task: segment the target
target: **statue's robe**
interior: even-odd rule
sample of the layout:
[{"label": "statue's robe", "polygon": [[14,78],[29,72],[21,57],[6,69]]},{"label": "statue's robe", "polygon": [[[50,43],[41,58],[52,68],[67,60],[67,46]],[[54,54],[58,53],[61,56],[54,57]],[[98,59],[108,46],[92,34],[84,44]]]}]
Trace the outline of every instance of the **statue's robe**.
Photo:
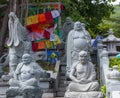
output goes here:
[{"label": "statue's robe", "polygon": [[[94,69],[94,65],[90,62],[87,63],[87,65],[82,65],[78,62],[77,62],[72,65],[72,69],[76,70],[75,71],[74,76],[79,80],[81,80],[83,78],[87,80],[88,80],[92,81],[90,82],[86,83],[88,82],[77,83],[73,81],[69,84],[68,89],[71,91],[79,92],[92,91],[97,91],[99,87],[99,85],[97,81],[96,80],[96,73]],[[79,67],[80,66],[82,67]]]},{"label": "statue's robe", "polygon": [[[95,80],[96,76],[93,64],[89,62],[88,61],[88,65],[82,69],[82,67],[81,67],[78,69],[77,70],[77,66],[79,66],[81,65],[77,65],[80,63],[78,62],[76,62],[76,64],[75,62],[73,66],[72,64],[72,68],[75,68],[73,69],[77,71],[73,74],[78,77],[76,78],[79,79],[80,79],[84,77],[86,79],[88,79],[92,81],[90,82],[84,82],[80,83],[74,82],[74,81],[69,84],[67,90],[65,94],[65,98],[103,98],[103,94],[99,91],[98,92],[99,86],[99,85],[97,81]],[[77,73],[81,74],[80,76],[78,75],[77,74]]]}]

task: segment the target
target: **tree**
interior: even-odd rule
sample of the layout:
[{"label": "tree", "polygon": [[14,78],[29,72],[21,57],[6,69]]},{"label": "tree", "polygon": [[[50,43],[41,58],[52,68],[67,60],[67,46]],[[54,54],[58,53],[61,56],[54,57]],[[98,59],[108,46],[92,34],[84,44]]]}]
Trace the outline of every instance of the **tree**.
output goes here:
[{"label": "tree", "polygon": [[[114,13],[110,15],[110,18],[107,18],[107,19],[106,18],[104,19],[102,24],[101,23],[99,27],[100,27],[100,29],[105,30],[106,29],[107,32],[109,28],[112,28],[115,34],[115,36],[120,37],[120,24],[119,23],[120,23],[120,11],[119,11],[120,10],[120,6],[119,5],[116,5],[114,6]],[[108,28],[108,27],[110,27]]]},{"label": "tree", "polygon": [[[6,13],[2,19],[4,20],[2,21],[1,25],[2,24],[0,29],[0,55],[3,53],[3,50],[4,50],[4,42],[5,42],[5,37],[7,33],[8,12],[9,13],[9,9],[10,9],[10,2],[8,3],[7,2],[4,2],[4,3],[7,3],[8,6],[7,5]],[[3,3],[3,2],[2,2]],[[2,13],[1,13],[2,14]]]},{"label": "tree", "polygon": [[[115,0],[0,0],[0,5],[5,4],[7,4],[8,7],[7,8],[4,12],[0,13],[0,17],[8,8],[8,11],[5,15],[4,13],[4,18],[2,20],[2,25],[0,29],[0,54],[2,53],[3,47],[5,41],[5,37],[6,37],[8,31],[7,26],[9,10],[13,10],[14,5],[14,1],[16,1],[16,10],[17,15],[21,20],[26,17],[27,13],[27,7],[29,5],[26,5],[28,3],[28,1],[33,3],[35,2],[39,3],[44,2],[61,2],[65,7],[65,8],[62,12],[62,23],[64,22],[66,17],[69,16],[74,20],[72,21],[78,21],[78,20],[85,23],[88,31],[90,32],[92,36],[96,36],[97,32],[99,31],[98,24],[101,23],[103,18],[107,17],[111,16],[110,15],[113,11],[113,6],[108,3]],[[23,6],[21,8],[21,4],[23,4],[27,6]]]},{"label": "tree", "polygon": [[95,36],[99,30],[98,26],[102,21],[103,18],[108,17],[106,18],[110,17],[110,15],[113,11],[114,9],[112,5],[110,4],[111,0],[71,0],[67,1],[63,0],[59,0],[64,4],[65,8],[65,9],[63,13],[63,16],[69,16],[75,21],[80,20],[80,21],[85,23],[87,25],[87,29],[88,29],[92,36]]}]

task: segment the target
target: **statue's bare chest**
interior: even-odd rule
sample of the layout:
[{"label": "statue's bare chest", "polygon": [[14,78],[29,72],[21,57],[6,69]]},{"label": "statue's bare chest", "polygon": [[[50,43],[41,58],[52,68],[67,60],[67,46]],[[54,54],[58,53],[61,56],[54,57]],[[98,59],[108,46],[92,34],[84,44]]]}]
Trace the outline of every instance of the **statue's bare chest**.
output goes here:
[{"label": "statue's bare chest", "polygon": [[79,74],[85,73],[87,69],[87,66],[85,65],[78,64],[76,67],[76,72]]},{"label": "statue's bare chest", "polygon": [[26,80],[31,78],[32,74],[31,71],[32,73],[32,68],[29,66],[23,66],[21,69],[21,77],[20,75],[21,80]]}]

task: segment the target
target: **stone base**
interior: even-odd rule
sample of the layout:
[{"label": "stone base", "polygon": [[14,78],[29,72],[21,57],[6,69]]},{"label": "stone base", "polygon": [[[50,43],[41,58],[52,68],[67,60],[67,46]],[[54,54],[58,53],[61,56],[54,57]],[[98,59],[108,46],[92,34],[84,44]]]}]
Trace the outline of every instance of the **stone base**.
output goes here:
[{"label": "stone base", "polygon": [[65,93],[65,97],[63,98],[103,98],[103,94],[102,93],[97,91],[92,91],[94,92],[67,92]]},{"label": "stone base", "polygon": [[16,87],[17,88],[14,87],[13,89],[12,87],[10,88],[6,91],[6,98],[41,98],[41,97],[43,93],[43,92],[40,88],[30,89],[25,89],[22,91]]},{"label": "stone base", "polygon": [[54,98],[54,94],[52,93],[43,93],[42,98]]},{"label": "stone base", "polygon": [[17,96],[14,98],[23,98],[23,96]]}]

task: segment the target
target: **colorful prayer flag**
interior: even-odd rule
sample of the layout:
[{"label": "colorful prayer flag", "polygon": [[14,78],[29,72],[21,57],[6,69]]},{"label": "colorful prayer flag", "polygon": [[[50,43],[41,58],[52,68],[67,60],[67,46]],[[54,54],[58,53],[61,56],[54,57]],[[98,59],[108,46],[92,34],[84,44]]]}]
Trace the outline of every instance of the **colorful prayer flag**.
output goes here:
[{"label": "colorful prayer flag", "polygon": [[61,43],[61,41],[58,35],[56,35],[56,41],[54,41],[54,45],[57,45]]},{"label": "colorful prayer flag", "polygon": [[43,41],[39,42],[38,43],[38,49],[45,49],[45,42]]},{"label": "colorful prayer flag", "polygon": [[38,23],[38,15],[33,15],[35,16],[30,16],[26,18],[26,24],[29,25]]},{"label": "colorful prayer flag", "polygon": [[38,14],[38,20],[40,24],[45,24],[47,20],[46,19],[44,12],[43,14]]},{"label": "colorful prayer flag", "polygon": [[48,39],[49,40],[45,40],[46,48],[51,48],[52,46],[52,42]]}]

